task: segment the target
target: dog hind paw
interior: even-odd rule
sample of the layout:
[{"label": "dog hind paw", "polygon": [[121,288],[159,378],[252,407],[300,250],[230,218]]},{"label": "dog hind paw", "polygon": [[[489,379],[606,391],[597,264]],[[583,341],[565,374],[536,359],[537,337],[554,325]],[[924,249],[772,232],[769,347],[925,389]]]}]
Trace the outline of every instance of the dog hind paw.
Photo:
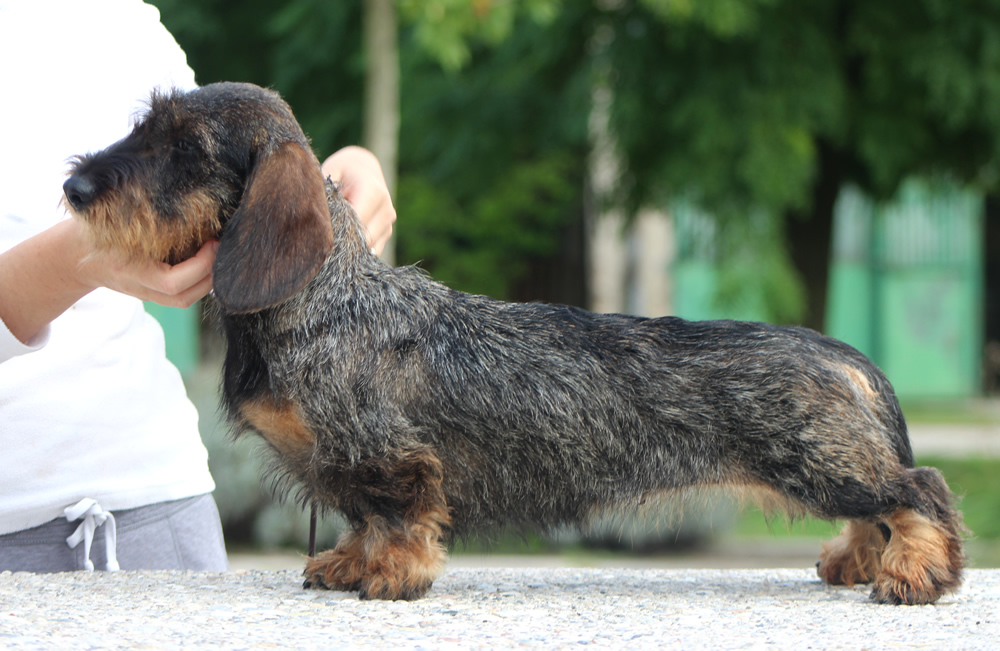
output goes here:
[{"label": "dog hind paw", "polygon": [[817,565],[817,573],[823,581],[830,585],[843,585],[850,586],[872,582],[880,569],[880,558],[885,542],[876,526],[866,523],[851,522],[847,524],[839,537],[824,544]]},{"label": "dog hind paw", "polygon": [[876,603],[895,605],[914,605],[931,604],[937,601],[943,593],[942,588],[929,579],[916,585],[898,578],[885,575],[881,575],[877,579],[869,596],[870,600]]}]

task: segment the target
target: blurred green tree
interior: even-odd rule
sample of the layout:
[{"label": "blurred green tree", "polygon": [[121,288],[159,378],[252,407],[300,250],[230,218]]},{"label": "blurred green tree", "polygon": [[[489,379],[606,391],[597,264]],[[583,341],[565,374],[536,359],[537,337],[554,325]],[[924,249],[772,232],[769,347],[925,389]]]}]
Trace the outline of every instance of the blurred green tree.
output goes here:
[{"label": "blurred green tree", "polygon": [[[890,195],[905,176],[941,172],[991,188],[997,184],[994,161],[1000,145],[1000,0],[914,0],[905,3],[856,0],[597,0],[591,2],[460,0],[398,0],[402,93],[398,189],[400,262],[420,260],[434,275],[462,289],[526,298],[516,291],[518,278],[539,277],[537,261],[552,257],[579,239],[586,185],[590,91],[599,84],[613,91],[610,127],[617,141],[623,173],[615,200],[633,209],[683,195],[723,220],[721,250],[739,258],[749,215],[772,214],[788,253],[772,248],[766,260],[784,315],[794,314],[799,289],[783,275],[792,266],[806,289],[805,324],[823,327],[834,199],[847,180],[880,197]],[[155,0],[202,80],[243,79],[275,87],[289,99],[320,154],[360,140],[365,59],[361,43],[361,3],[296,0],[287,3]],[[722,294],[737,295],[739,282],[727,282]]]},{"label": "blurred green tree", "polygon": [[279,3],[262,0],[246,0],[236,3],[220,0],[154,0],[163,22],[182,46],[200,84],[225,80],[250,82],[278,90],[288,100],[319,155],[327,154],[344,145],[361,142],[365,62],[362,48],[361,3],[320,0],[295,0]]},{"label": "blurred green tree", "polygon": [[560,8],[561,0],[397,0],[403,15],[414,27],[414,38],[417,44],[434,58],[447,70],[456,71],[469,64],[473,54],[472,46],[476,44],[498,45],[508,38],[515,29],[515,25],[520,17],[527,16],[536,23],[547,23],[554,19]]},{"label": "blurred green tree", "polygon": [[[419,263],[456,288],[507,297],[535,298],[539,295],[515,294],[515,284],[543,259],[564,247],[566,229],[578,225],[586,157],[586,40],[571,32],[580,11],[566,11],[553,41],[545,25],[556,18],[556,0],[410,2],[399,0],[402,103],[401,101],[399,169],[396,203],[400,213],[397,261]],[[249,81],[277,89],[290,103],[320,156],[362,139],[366,57],[362,42],[362,3],[295,0],[278,5],[258,0],[235,4],[218,1],[155,0],[164,22],[184,48],[201,84],[224,79]],[[555,299],[583,303],[579,289],[574,296],[556,295]]]},{"label": "blurred green tree", "polygon": [[633,206],[660,202],[672,195],[685,194],[724,220],[741,219],[758,208],[783,219],[785,243],[807,291],[804,323],[819,330],[823,327],[831,243],[833,206],[842,184],[852,181],[877,197],[888,197],[906,176],[941,173],[990,188],[996,185],[995,161],[1000,148],[1000,6],[998,0],[881,2],[862,0],[723,0],[706,4],[682,0],[646,0],[642,2],[611,2],[601,17],[604,42],[601,67],[616,95],[611,120],[626,168],[619,199]]},{"label": "blurred green tree", "polygon": [[543,23],[524,15],[501,45],[470,43],[466,65],[459,71],[439,65],[437,55],[414,43],[420,32],[409,32],[402,73],[403,103],[399,205],[405,208],[406,227],[400,229],[399,248],[401,259],[421,261],[438,278],[458,288],[506,298],[542,298],[583,304],[582,265],[576,270],[576,287],[570,291],[554,289],[533,294],[517,292],[516,281],[529,275],[537,281],[541,272],[537,260],[550,259],[562,249],[571,231],[582,228],[582,207],[588,147],[587,125],[590,85],[586,40],[579,35],[586,29],[587,11],[567,6],[554,21]]}]

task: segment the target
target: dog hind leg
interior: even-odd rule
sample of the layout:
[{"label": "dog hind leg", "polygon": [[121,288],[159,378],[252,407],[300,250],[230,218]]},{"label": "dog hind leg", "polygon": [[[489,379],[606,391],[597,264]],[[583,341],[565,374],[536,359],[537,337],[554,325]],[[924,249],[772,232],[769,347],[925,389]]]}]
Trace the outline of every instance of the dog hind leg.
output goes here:
[{"label": "dog hind leg", "polygon": [[908,477],[919,492],[920,502],[915,508],[902,508],[888,515],[884,520],[890,531],[890,537],[881,558],[881,569],[875,578],[871,599],[879,603],[910,604],[933,603],[943,594],[953,591],[959,587],[965,558],[962,548],[963,526],[960,513],[953,506],[953,497],[939,471],[926,467],[906,470]]},{"label": "dog hind leg", "polygon": [[952,505],[954,498],[939,472],[932,468],[904,469],[898,506],[874,517],[849,520],[840,536],[824,545],[817,571],[820,577],[829,584],[873,583],[871,600],[881,603],[904,604],[930,604],[960,585],[964,557],[961,537],[964,530],[959,512]]}]

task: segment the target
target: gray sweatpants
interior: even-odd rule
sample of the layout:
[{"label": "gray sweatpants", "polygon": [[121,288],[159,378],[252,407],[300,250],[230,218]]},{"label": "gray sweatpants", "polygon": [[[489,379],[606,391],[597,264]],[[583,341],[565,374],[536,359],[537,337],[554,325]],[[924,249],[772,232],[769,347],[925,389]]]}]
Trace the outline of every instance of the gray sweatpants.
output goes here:
[{"label": "gray sweatpants", "polygon": [[[224,571],[229,569],[218,510],[212,495],[204,495],[127,510],[113,512],[117,529],[117,559],[122,570],[157,569]],[[60,518],[34,528],[0,536],[0,571],[27,571],[41,573],[85,570],[84,547],[82,543],[71,549],[66,541],[81,523]],[[95,532],[90,557],[96,569],[107,569],[107,561],[104,542],[104,523]]]}]

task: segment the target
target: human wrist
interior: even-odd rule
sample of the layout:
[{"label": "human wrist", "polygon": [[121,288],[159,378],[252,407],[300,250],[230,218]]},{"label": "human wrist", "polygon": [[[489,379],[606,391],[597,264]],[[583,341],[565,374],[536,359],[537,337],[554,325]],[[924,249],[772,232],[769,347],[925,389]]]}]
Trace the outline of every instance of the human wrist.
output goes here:
[{"label": "human wrist", "polygon": [[96,287],[94,278],[86,273],[81,263],[89,254],[89,244],[81,225],[67,219],[19,244],[2,254],[0,261],[0,288],[5,299],[0,314],[11,333],[22,342],[28,342],[52,320]]},{"label": "human wrist", "polygon": [[48,246],[51,264],[50,271],[54,282],[58,284],[58,291],[82,296],[101,286],[99,266],[88,240],[84,225],[73,219],[67,219],[52,227],[47,233],[50,239]]}]

